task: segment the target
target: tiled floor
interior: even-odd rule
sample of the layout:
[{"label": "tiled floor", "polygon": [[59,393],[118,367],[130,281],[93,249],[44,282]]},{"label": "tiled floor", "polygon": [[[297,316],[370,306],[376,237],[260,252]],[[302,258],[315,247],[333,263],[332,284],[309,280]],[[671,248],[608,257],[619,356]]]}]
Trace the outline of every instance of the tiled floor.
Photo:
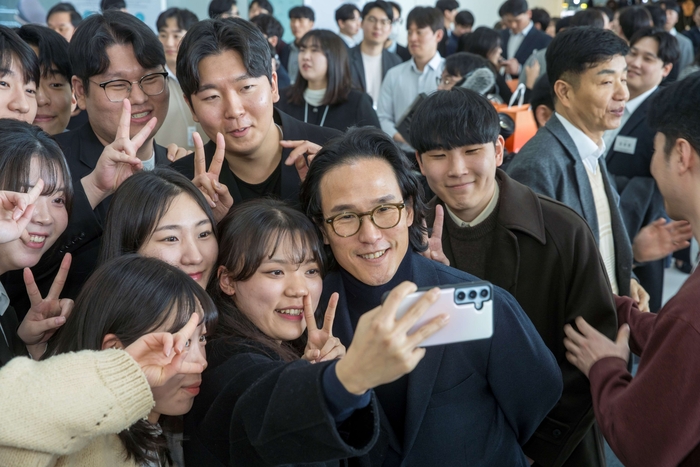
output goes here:
[{"label": "tiled floor", "polygon": [[[682,285],[688,276],[688,275],[682,273],[673,267],[671,267],[666,269],[664,279],[663,299],[663,303],[669,300],[678,290]],[[608,467],[623,467],[623,464],[619,461],[606,442],[606,458]]]}]

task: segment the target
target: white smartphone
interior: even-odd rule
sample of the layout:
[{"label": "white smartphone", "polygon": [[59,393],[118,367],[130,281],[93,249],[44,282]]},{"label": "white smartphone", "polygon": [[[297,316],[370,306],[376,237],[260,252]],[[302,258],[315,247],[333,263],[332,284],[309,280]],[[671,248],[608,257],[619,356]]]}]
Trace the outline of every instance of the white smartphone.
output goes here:
[{"label": "white smartphone", "polygon": [[[465,283],[441,286],[438,300],[432,305],[409,331],[409,335],[438,315],[446,313],[450,315],[450,319],[447,325],[429,337],[421,343],[422,347],[491,338],[493,331],[493,288],[491,283],[484,281],[476,281]],[[425,292],[434,287],[420,289],[406,297],[399,306],[396,317],[400,319],[419,299]]]}]

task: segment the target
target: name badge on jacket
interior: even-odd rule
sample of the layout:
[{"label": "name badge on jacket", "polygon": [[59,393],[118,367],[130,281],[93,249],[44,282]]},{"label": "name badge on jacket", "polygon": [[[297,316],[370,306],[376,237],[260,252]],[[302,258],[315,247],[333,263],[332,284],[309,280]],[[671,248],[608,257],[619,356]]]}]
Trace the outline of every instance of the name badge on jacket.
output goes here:
[{"label": "name badge on jacket", "polygon": [[637,142],[637,138],[624,136],[618,136],[615,140],[613,151],[620,152],[628,154],[634,154],[635,152]]}]

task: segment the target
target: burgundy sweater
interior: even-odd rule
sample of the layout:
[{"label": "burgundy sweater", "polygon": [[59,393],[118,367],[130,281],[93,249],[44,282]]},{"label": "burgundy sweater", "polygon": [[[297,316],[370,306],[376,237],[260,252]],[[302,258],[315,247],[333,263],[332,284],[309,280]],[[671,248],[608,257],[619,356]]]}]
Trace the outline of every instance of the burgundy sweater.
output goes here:
[{"label": "burgundy sweater", "polygon": [[632,300],[625,297],[616,297],[619,324],[629,323],[631,331],[630,349],[641,358],[635,378],[627,371],[626,364],[622,359],[611,357],[601,359],[592,366],[589,376],[596,418],[606,439],[623,464],[628,467],[700,466],[700,271],[695,271],[686,281],[677,294],[656,314],[640,312]]}]

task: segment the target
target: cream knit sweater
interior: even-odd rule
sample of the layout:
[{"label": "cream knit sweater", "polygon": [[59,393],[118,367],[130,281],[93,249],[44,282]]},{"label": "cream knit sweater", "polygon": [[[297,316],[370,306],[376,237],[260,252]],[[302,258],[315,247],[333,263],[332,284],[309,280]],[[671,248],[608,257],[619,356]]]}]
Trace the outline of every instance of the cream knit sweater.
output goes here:
[{"label": "cream knit sweater", "polygon": [[120,440],[116,434],[148,415],[155,402],[145,376],[138,365],[126,352],[119,350],[85,351],[60,355],[38,362],[20,356],[12,360],[0,371],[0,467],[89,466],[135,466],[133,461],[125,462],[125,452]]}]

